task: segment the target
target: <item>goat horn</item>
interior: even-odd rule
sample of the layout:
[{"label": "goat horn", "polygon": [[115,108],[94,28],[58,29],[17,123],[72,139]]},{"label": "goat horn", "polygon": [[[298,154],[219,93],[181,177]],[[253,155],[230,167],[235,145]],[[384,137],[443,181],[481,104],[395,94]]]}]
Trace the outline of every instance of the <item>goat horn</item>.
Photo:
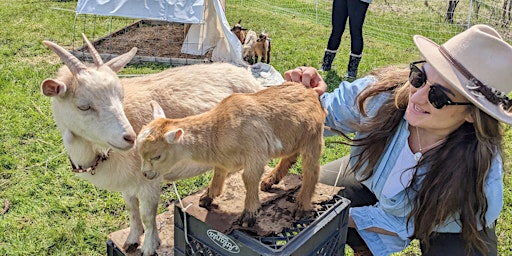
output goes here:
[{"label": "goat horn", "polygon": [[88,39],[84,33],[82,33],[83,40],[84,40],[90,52],[94,62],[97,67],[103,65],[103,61],[100,54],[98,52],[92,44]]},{"label": "goat horn", "polygon": [[60,58],[68,68],[69,68],[73,75],[76,75],[82,71],[87,69],[87,67],[77,58],[66,50],[60,46],[50,41],[49,41],[44,40],[43,43],[44,44],[59,56]]},{"label": "goat horn", "polygon": [[137,47],[133,47],[130,51],[124,54],[118,56],[108,61],[105,65],[109,66],[113,71],[117,73],[118,72],[127,64],[132,60],[135,55],[137,51]]}]

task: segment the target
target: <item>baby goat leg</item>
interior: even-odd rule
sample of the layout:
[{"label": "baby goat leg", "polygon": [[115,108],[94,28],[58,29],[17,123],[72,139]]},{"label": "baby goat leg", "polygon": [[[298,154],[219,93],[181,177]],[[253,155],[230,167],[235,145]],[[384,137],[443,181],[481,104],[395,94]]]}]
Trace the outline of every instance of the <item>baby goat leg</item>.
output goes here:
[{"label": "baby goat leg", "polygon": [[296,163],[299,154],[298,153],[288,157],[282,158],[274,169],[268,174],[266,176],[262,181],[260,185],[260,189],[263,191],[268,191],[271,189],[272,185],[277,184],[287,175],[292,165]]},{"label": "baby goat leg", "polygon": [[319,178],[320,164],[318,160],[321,154],[322,145],[323,141],[320,136],[320,139],[318,143],[310,143],[317,146],[311,146],[308,152],[303,152],[302,157],[302,167],[303,179],[301,188],[298,194],[297,203],[297,210],[294,217],[299,218],[304,218],[309,212],[313,210],[311,202],[314,191]]},{"label": "baby goat leg", "polygon": [[221,194],[225,180],[227,176],[228,171],[224,169],[219,167],[215,167],[213,177],[207,189],[201,196],[199,201],[199,205],[202,207],[209,209],[213,201],[213,199]]},{"label": "baby goat leg", "polygon": [[240,226],[246,226],[251,227],[255,225],[257,212],[260,208],[259,193],[258,185],[262,175],[264,171],[264,163],[262,164],[254,164],[251,166],[245,166],[242,176],[246,191],[245,204],[244,210],[241,217],[240,222]]}]

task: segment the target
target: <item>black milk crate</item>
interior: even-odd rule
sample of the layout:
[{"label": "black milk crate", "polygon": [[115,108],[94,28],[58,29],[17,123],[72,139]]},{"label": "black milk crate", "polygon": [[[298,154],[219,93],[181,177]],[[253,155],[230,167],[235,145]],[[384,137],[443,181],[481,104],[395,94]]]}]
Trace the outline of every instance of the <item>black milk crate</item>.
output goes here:
[{"label": "black milk crate", "polygon": [[125,255],[121,249],[117,247],[117,246],[111,239],[107,240],[107,255],[110,256],[125,256]]},{"label": "black milk crate", "polygon": [[[309,255],[319,255],[323,256],[344,255],[348,220],[349,200],[335,194],[333,199],[321,204],[321,209],[316,212],[313,218],[309,219],[296,221],[291,228],[286,228],[282,232],[263,237],[259,237],[239,230],[234,230],[227,235],[215,230],[207,224],[188,214],[183,213],[179,207],[175,204],[174,213],[174,255],[203,255],[207,256],[226,255]],[[184,224],[184,215],[187,219],[188,245],[185,239]]]}]

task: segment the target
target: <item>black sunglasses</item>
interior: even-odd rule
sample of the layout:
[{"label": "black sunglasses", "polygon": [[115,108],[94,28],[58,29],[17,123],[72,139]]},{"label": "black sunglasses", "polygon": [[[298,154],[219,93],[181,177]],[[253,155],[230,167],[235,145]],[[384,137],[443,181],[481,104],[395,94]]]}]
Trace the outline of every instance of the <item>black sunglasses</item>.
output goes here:
[{"label": "black sunglasses", "polygon": [[[440,109],[447,105],[471,105],[470,102],[453,102],[443,90],[447,90],[442,86],[438,84],[431,84],[428,95],[428,100],[436,109]],[[416,64],[424,63],[427,61],[418,61],[410,63],[410,68],[409,81],[411,85],[415,88],[420,88],[427,83],[427,78],[423,66],[420,69]]]}]

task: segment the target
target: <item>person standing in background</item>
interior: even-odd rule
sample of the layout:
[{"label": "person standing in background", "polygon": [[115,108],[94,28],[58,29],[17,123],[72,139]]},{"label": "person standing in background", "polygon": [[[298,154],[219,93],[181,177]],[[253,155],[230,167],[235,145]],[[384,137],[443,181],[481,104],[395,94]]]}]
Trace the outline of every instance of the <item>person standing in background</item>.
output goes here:
[{"label": "person standing in background", "polygon": [[331,66],[341,42],[341,39],[345,29],[347,20],[349,20],[351,43],[351,51],[346,76],[347,79],[352,80],[357,77],[358,67],[362,56],[363,46],[363,25],[368,7],[372,0],[333,0],[332,13],[332,29],[324,55],[321,70],[326,71],[331,70]]}]

